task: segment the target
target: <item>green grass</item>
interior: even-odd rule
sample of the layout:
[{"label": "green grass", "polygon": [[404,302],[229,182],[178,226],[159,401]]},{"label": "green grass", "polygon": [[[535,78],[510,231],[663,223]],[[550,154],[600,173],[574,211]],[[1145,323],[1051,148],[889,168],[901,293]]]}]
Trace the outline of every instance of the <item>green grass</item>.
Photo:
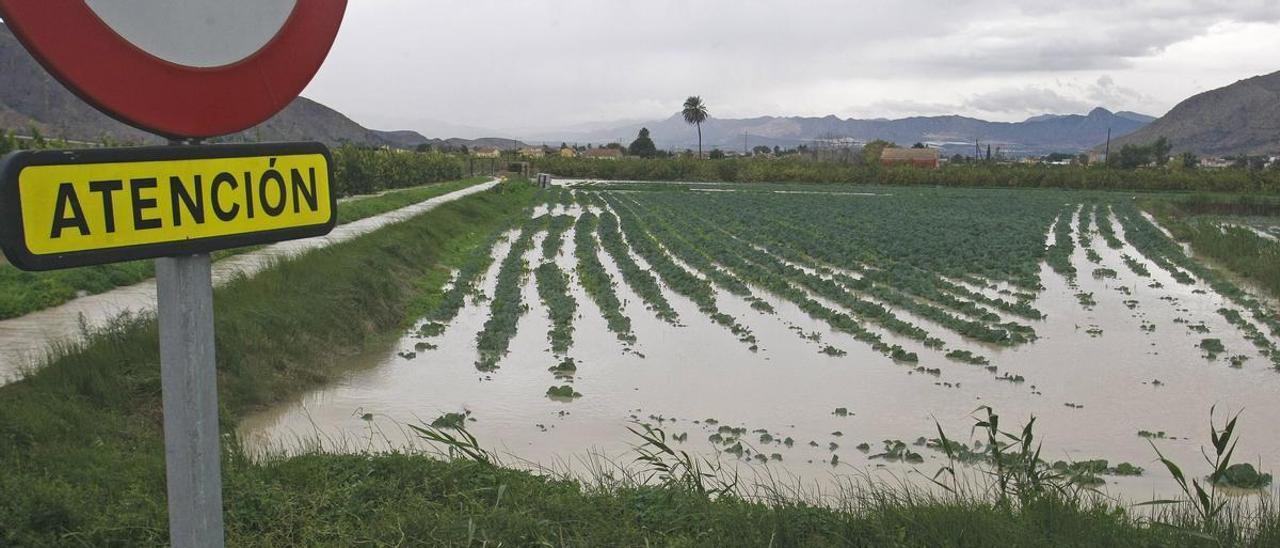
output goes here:
[{"label": "green grass", "polygon": [[990,504],[947,501],[867,490],[862,498],[850,498],[848,509],[834,510],[791,501],[768,506],[734,497],[713,499],[683,488],[626,485],[614,488],[586,487],[575,481],[552,479],[467,461],[448,463],[412,455],[309,456],[246,468],[229,482],[227,507],[244,509],[229,516],[228,543],[269,546],[299,545],[560,546],[1212,546],[1216,544],[1165,529],[1142,526],[1115,509],[1050,498],[1016,509]]},{"label": "green grass", "polygon": [[1208,195],[1195,195],[1181,200],[1172,197],[1148,198],[1142,202],[1143,208],[1152,213],[1177,240],[1189,244],[1195,253],[1210,260],[1243,279],[1252,282],[1276,298],[1280,298],[1280,242],[1264,238],[1245,228],[1220,225],[1215,214],[1241,212],[1277,217],[1280,205],[1264,199],[1251,197],[1227,197]]},{"label": "green grass", "polygon": [[[1067,496],[1038,496],[1018,503],[978,496],[931,497],[892,488],[857,488],[827,493],[830,507],[813,506],[783,491],[720,489],[701,475],[646,486],[641,476],[598,477],[582,481],[524,472],[469,460],[446,462],[423,454],[315,455],[251,462],[228,435],[224,459],[224,502],[229,546],[477,545],[705,546],[1273,546],[1280,542],[1276,513],[1266,510],[1249,535],[1238,529],[1247,517],[1229,517],[1216,528],[1206,529],[1183,511],[1169,520],[1221,539],[1221,544],[1171,528],[1154,526],[1124,509]],[[167,542],[156,325],[150,317],[123,319],[76,347],[62,349],[47,367],[0,392],[0,546],[56,545],[131,546],[163,545]],[[340,374],[344,357],[400,333],[415,310],[431,310],[448,269],[464,262],[498,230],[510,225],[530,203],[534,190],[518,183],[450,203],[409,221],[327,249],[318,250],[216,291],[220,407],[224,431],[231,432],[238,416],[331,380]],[[677,472],[682,465],[651,445],[649,464]]]},{"label": "green grass", "polygon": [[[83,294],[98,294],[120,287],[135,284],[154,276],[154,261],[147,260],[37,273],[22,271],[0,259],[0,319],[12,318],[65,303]],[[342,203],[338,208],[338,220],[342,224],[373,216],[483,182],[487,178],[473,178],[464,180],[433,184],[390,192],[376,196],[358,197]],[[217,258],[244,252],[255,248],[219,251]]]}]

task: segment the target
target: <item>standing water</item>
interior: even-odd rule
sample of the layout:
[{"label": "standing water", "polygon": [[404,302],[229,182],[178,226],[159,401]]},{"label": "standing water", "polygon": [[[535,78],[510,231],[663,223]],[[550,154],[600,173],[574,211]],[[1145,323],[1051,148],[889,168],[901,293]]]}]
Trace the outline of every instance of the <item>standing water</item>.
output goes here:
[{"label": "standing water", "polygon": [[[777,257],[778,272],[836,281],[850,295],[881,306],[932,335],[933,344],[857,315],[869,333],[918,357],[918,361],[897,359],[802,309],[799,303],[748,281],[746,296],[714,283],[714,306],[746,329],[754,341],[712,319],[706,308],[655,274],[678,321],[662,321],[606,249],[596,248],[636,341],[629,344],[611,331],[602,311],[580,282],[573,227],[552,261],[573,278],[568,292],[577,305],[570,352],[577,368],[571,385],[577,399],[549,398],[547,388],[566,384],[548,371],[565,357],[552,352],[546,335],[552,326],[532,274],[521,278],[520,299],[528,308],[496,370],[477,370],[476,339],[489,316],[500,268],[518,234],[512,231],[492,249],[493,262],[459,314],[439,336],[428,338],[413,330],[393,345],[359,357],[343,380],[241,421],[239,433],[249,447],[261,453],[287,453],[321,448],[354,451],[427,447],[408,429],[449,413],[468,413],[467,428],[485,448],[527,465],[585,471],[590,454],[626,465],[638,440],[627,429],[638,422],[662,428],[683,449],[737,467],[744,478],[767,478],[819,489],[862,474],[925,485],[947,458],[927,445],[940,426],[951,437],[972,444],[971,428],[984,405],[1001,414],[1007,431],[1034,417],[1045,461],[1109,460],[1100,490],[1133,501],[1180,495],[1173,480],[1157,461],[1151,443],[1190,471],[1199,469],[1212,406],[1221,420],[1241,410],[1237,459],[1270,471],[1280,462],[1280,441],[1271,428],[1280,421],[1279,379],[1267,352],[1220,312],[1241,307],[1199,279],[1184,284],[1135,246],[1119,214],[1072,195],[1028,193],[1048,213],[1037,220],[1051,247],[1058,218],[1073,242],[1067,259],[1076,272],[1066,275],[1036,259],[1039,291],[1014,281],[948,272],[953,286],[968,288],[969,300],[1014,302],[1021,293],[1044,318],[1031,321],[1001,309],[986,325],[1018,321],[1034,329],[1035,341],[1015,345],[983,342],[944,326],[941,317],[915,306],[926,299],[852,288],[857,279],[878,272],[860,261],[837,266],[783,251],[764,238],[750,244]],[[692,235],[678,239],[657,226],[661,196],[714,208],[721,193],[638,192],[577,192],[578,204],[541,206],[530,216],[614,213],[622,217],[629,260],[652,272],[658,269],[638,252],[636,226],[647,226],[674,264],[705,283],[746,271],[731,258],[697,266],[681,259],[676,247],[698,242]],[[863,212],[893,198],[877,192],[809,197]],[[835,296],[793,283],[816,304],[849,313]],[[944,357],[937,345],[986,357],[990,364],[972,365]],[[544,261],[541,230],[522,258],[531,270]],[[767,204],[801,197],[771,192],[745,198]],[[1107,222],[1120,246],[1111,246],[1097,226]],[[727,223],[724,238],[747,239]],[[1205,341],[1211,337],[1227,350],[1213,353]],[[907,453],[884,454],[898,440]],[[1122,462],[1145,470],[1136,476]]]}]

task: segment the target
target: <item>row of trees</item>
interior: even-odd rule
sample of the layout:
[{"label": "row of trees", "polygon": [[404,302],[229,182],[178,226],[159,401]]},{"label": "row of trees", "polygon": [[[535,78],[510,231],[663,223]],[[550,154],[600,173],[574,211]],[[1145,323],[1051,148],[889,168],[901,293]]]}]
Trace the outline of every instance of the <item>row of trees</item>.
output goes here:
[{"label": "row of trees", "polygon": [[1114,155],[1108,158],[1108,163],[1112,166],[1124,169],[1134,169],[1152,165],[1163,167],[1169,164],[1172,145],[1166,137],[1161,137],[1150,143],[1144,144],[1126,144]]},{"label": "row of trees", "polygon": [[17,150],[30,149],[66,148],[66,143],[57,139],[52,140],[45,138],[40,130],[34,126],[29,126],[23,136],[13,131],[0,129],[0,156]]},{"label": "row of trees", "polygon": [[977,162],[928,170],[905,167],[883,167],[876,164],[846,164],[795,159],[730,158],[714,162],[700,162],[690,158],[649,159],[631,158],[608,162],[556,157],[537,160],[537,170],[565,177],[623,180],[713,182],[782,182],[914,185],[972,187],[1167,190],[1280,193],[1280,170],[1251,171],[1247,170],[1163,170],[1147,169],[1129,170],[1076,166],[1065,167]]},{"label": "row of trees", "polygon": [[362,147],[346,145],[333,149],[335,180],[333,186],[338,197],[376,192],[462,178],[465,171],[463,160],[457,157],[439,153],[424,153]]},{"label": "row of trees", "polygon": [[[332,149],[335,165],[334,191],[340,197],[374,192],[462,178],[465,167],[461,159],[438,153],[422,153],[344,145]],[[68,144],[62,141],[45,138],[38,128],[30,127],[22,137],[12,131],[0,130],[0,155],[19,150],[59,148],[67,148]]]},{"label": "row of trees", "polygon": [[[1160,137],[1154,141],[1144,144],[1126,144],[1106,159],[1106,167],[1131,170],[1146,167],[1168,167],[1174,169],[1193,169],[1200,166],[1200,159],[1189,151],[1172,157],[1172,143],[1165,137]],[[703,153],[701,125],[709,119],[708,107],[700,96],[690,96],[684,102],[681,114],[685,122],[696,127],[698,139],[698,158],[708,157],[714,160],[726,158],[726,153],[716,148],[706,157]],[[647,129],[642,129],[637,138],[627,150],[631,155],[647,159],[671,156],[656,149]],[[876,164],[884,148],[896,147],[896,144],[877,139],[864,146],[860,154],[851,154],[842,159],[869,165]],[[1261,157],[1241,156],[1234,159],[1232,167],[1256,171],[1269,167],[1269,160]],[[753,156],[786,156],[788,151],[796,155],[808,152],[804,145],[790,151],[761,145],[753,148],[751,152]],[[952,163],[989,163],[1000,160],[998,152],[994,157],[989,144],[984,157],[971,158],[960,155],[952,156]],[[1082,166],[1089,164],[1088,156],[1083,154],[1053,154],[1043,160],[1047,163],[1069,160]],[[912,148],[924,148],[923,143],[916,143]],[[1279,164],[1270,167],[1280,168]]]},{"label": "row of trees", "polygon": [[[1167,138],[1161,137],[1152,142],[1144,144],[1126,144],[1108,160],[1108,167],[1124,169],[1135,169],[1147,167],[1155,167],[1168,168],[1173,170],[1198,168],[1201,164],[1201,159],[1192,152],[1185,152],[1175,155],[1171,155],[1172,145]],[[1228,158],[1231,169],[1258,171],[1266,169],[1280,169],[1280,163],[1272,163],[1268,157],[1260,156],[1241,155]]]},{"label": "row of trees", "polygon": [[6,131],[0,131],[0,156],[19,149],[19,144],[17,139],[12,132]]}]

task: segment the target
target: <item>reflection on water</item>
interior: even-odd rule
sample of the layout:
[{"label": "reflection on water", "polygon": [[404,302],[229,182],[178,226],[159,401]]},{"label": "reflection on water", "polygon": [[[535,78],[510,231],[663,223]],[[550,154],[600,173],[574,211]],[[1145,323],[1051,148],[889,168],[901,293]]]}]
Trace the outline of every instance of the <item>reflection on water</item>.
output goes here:
[{"label": "reflection on water", "polygon": [[[1164,432],[1159,448],[1190,471],[1201,469],[1200,445],[1208,443],[1209,408],[1216,405],[1220,418],[1243,409],[1237,458],[1271,472],[1280,462],[1280,437],[1273,434],[1280,417],[1276,371],[1216,310],[1233,305],[1204,285],[1181,285],[1133,249],[1112,250],[1094,233],[1088,241],[1103,260],[1095,266],[1078,245],[1072,260],[1081,273],[1073,286],[1045,266],[1040,273],[1045,287],[1033,303],[1047,318],[1032,324],[1040,340],[1014,348],[980,346],[946,335],[948,347],[980,350],[1000,372],[1026,378],[1022,383],[1000,381],[985,368],[957,363],[921,349],[919,367],[900,365],[757,287],[752,290],[776,310],[764,314],[742,299],[722,292],[716,305],[750,329],[760,342],[756,353],[701,313],[693,302],[668,289],[664,294],[679,315],[679,326],[662,322],[623,281],[617,267],[601,249],[599,257],[615,280],[638,341],[631,353],[609,332],[598,308],[575,282],[570,289],[579,307],[571,353],[579,368],[572,387],[584,396],[568,404],[547,398],[547,387],[560,384],[547,369],[557,364],[546,339],[550,321],[529,276],[522,295],[530,308],[497,372],[476,372],[475,337],[487,319],[487,302],[470,302],[442,336],[430,340],[439,347],[405,360],[396,351],[412,351],[420,339],[412,335],[376,355],[377,366],[355,365],[344,380],[242,422],[239,431],[250,447],[273,452],[307,449],[299,440],[322,439],[331,447],[355,450],[403,447],[416,443],[403,425],[428,422],[446,412],[471,411],[470,429],[486,448],[535,464],[577,466],[575,458],[595,452],[625,464],[636,439],[626,431],[631,421],[645,421],[689,438],[679,448],[712,456],[722,446],[707,440],[722,426],[741,427],[743,447],[768,463],[745,456],[740,463],[817,485],[834,485],[840,476],[882,469],[904,478],[916,469],[930,477],[945,461],[940,453],[912,446],[926,460],[916,465],[869,459],[888,441],[936,437],[935,420],[954,438],[967,439],[979,406],[996,408],[1010,429],[1034,415],[1046,461],[1103,458],[1146,468],[1142,477],[1107,477],[1106,491],[1135,500],[1179,494],[1139,431]],[[1230,352],[1252,358],[1242,369],[1229,368],[1225,356],[1207,360],[1198,345],[1204,337],[1220,338]],[[576,265],[570,229],[557,263],[572,276]],[[491,296],[497,265],[509,246],[499,245],[482,287]],[[1153,277],[1141,279],[1125,265],[1122,253],[1144,262]],[[1089,274],[1099,266],[1117,271],[1115,279],[1096,279]],[[1092,293],[1097,304],[1085,309],[1075,294]],[[848,352],[839,358],[820,353],[828,344]],[[533,267],[542,259],[537,245],[526,257]],[[578,214],[578,208],[555,208],[555,213]],[[913,344],[883,333],[890,344]]]}]

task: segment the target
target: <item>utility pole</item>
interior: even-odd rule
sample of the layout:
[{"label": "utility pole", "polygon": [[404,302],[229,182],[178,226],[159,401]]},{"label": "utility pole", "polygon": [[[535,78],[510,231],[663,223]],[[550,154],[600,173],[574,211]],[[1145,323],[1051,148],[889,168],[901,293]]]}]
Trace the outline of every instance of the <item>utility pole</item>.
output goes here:
[{"label": "utility pole", "polygon": [[1107,134],[1107,138],[1104,156],[1104,167],[1109,169],[1109,155],[1111,139],[1111,129],[1109,126]]}]

